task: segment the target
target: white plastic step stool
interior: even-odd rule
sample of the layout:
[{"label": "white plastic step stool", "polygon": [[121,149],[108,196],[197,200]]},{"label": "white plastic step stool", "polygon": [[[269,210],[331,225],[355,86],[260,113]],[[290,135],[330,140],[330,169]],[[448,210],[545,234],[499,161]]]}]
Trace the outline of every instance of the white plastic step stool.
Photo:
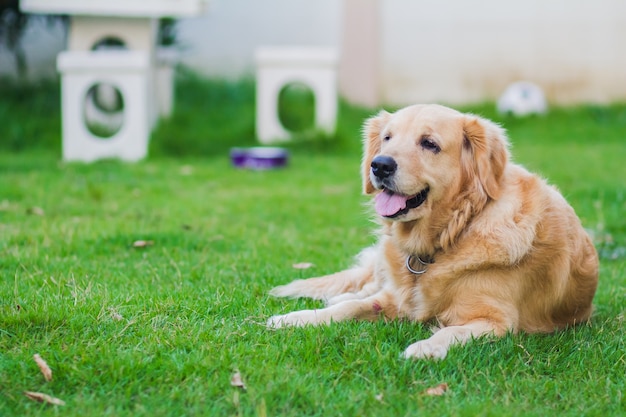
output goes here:
[{"label": "white plastic step stool", "polygon": [[[89,162],[105,158],[117,158],[127,161],[138,161],[147,155],[149,137],[151,129],[150,96],[149,86],[153,85],[150,56],[147,51],[109,50],[101,51],[66,51],[59,54],[57,61],[57,67],[62,76],[62,108],[63,160]],[[121,95],[123,105],[120,129],[109,137],[100,137],[92,133],[86,124],[86,114],[95,107],[90,103],[89,90],[97,85],[114,87]]]},{"label": "white plastic step stool", "polygon": [[255,58],[257,67],[256,81],[257,85],[256,100],[256,133],[260,142],[266,144],[289,140],[292,134],[281,124],[278,114],[278,98],[281,91],[285,86],[294,83],[302,83],[311,89],[315,98],[315,127],[329,133],[334,132],[337,118],[337,79],[336,70],[338,58],[336,51],[331,48],[309,47],[262,47],[257,49]]}]

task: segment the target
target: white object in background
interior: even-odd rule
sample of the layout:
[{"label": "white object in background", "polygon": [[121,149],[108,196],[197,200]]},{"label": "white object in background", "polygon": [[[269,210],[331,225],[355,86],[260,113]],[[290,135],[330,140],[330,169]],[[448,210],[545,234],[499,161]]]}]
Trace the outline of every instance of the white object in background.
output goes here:
[{"label": "white object in background", "polygon": [[508,86],[497,102],[497,109],[499,113],[505,114],[509,113],[518,116],[524,116],[534,114],[544,114],[547,110],[547,102],[544,94],[541,88],[536,84],[526,81],[519,81]]},{"label": "white object in background", "polygon": [[[150,76],[154,82],[154,87],[148,91],[153,96],[145,103],[149,106],[150,124],[151,129],[157,125],[159,114],[158,92],[162,87],[156,84],[156,36],[158,29],[158,20],[151,18],[84,15],[72,16],[68,36],[68,52],[118,49],[137,51],[143,51],[147,53],[152,67]],[[120,42],[122,46],[110,48],[98,46],[102,41],[112,40]]]},{"label": "white object in background", "polygon": [[266,144],[288,140],[291,135],[281,124],[278,114],[278,98],[282,88],[292,83],[302,83],[311,89],[315,98],[315,127],[330,133],[335,129],[337,113],[337,65],[338,57],[335,49],[329,48],[307,47],[262,47],[257,49],[255,58],[257,67],[256,84],[256,131],[259,141]]},{"label": "white object in background", "polygon": [[[130,161],[141,159],[146,155],[150,130],[156,125],[159,115],[167,116],[171,113],[173,94],[173,61],[158,55],[156,43],[158,30],[158,19],[162,17],[190,17],[199,15],[206,10],[208,0],[19,0],[21,11],[32,13],[69,15],[68,52],[61,53],[57,59],[58,70],[62,73],[63,133],[63,156],[65,160],[91,161],[102,158],[119,158]],[[84,122],[87,117],[104,125],[120,125],[119,130],[113,129],[111,136],[106,139],[99,138],[92,133],[101,131],[88,128]],[[118,95],[123,97],[124,110],[107,111],[106,103],[115,104]],[[99,45],[112,43],[126,51],[96,51]]]},{"label": "white object in background", "polygon": [[159,117],[169,118],[173,112],[173,108],[175,92],[174,83],[175,85],[175,67],[179,59],[177,50],[173,47],[161,47],[156,50],[155,83],[155,92],[157,103]]},{"label": "white object in background", "polygon": [[[112,50],[94,51],[61,52],[58,57],[57,66],[62,76],[62,109],[63,159],[67,161],[77,161],[90,162],[105,158],[117,158],[127,161],[136,161],[144,158],[147,154],[151,123],[150,111],[151,61],[147,51]],[[113,87],[121,96],[121,108],[110,114],[109,121],[121,121],[119,128],[109,137],[100,137],[92,132],[86,123],[86,118],[97,114],[97,108],[103,109],[106,116],[106,106],[95,104],[94,91],[105,92],[112,87],[100,88],[104,85]]]},{"label": "white object in background", "polygon": [[46,14],[89,15],[102,16],[145,17],[161,17],[165,16],[180,17],[191,17],[196,16],[204,12],[208,3],[207,0],[92,0],[20,0],[20,8],[27,12]]}]

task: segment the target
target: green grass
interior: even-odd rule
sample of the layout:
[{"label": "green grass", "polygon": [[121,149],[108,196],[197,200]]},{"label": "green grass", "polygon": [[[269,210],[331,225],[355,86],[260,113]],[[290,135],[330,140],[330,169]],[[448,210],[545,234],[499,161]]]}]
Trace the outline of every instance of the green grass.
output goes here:
[{"label": "green grass", "polygon": [[[593,322],[553,335],[512,335],[500,340],[480,340],[452,351],[443,362],[407,361],[398,357],[409,344],[430,334],[426,325],[404,322],[377,323],[347,322],[324,328],[269,330],[262,325],[270,315],[318,305],[307,300],[279,300],[266,296],[270,288],[297,278],[333,272],[349,266],[352,256],[374,239],[364,197],[359,194],[360,132],[363,119],[376,111],[342,104],[337,137],[302,134],[291,148],[291,166],[274,172],[239,171],[228,165],[229,147],[254,145],[254,92],[252,83],[207,82],[187,77],[179,82],[176,114],[153,134],[150,159],[136,164],[105,161],[89,165],[60,163],[58,85],[51,83],[24,89],[0,85],[0,415],[141,416],[447,415],[464,416],[626,415],[625,382],[626,357],[624,313],[626,306],[626,171],[626,105],[556,109],[547,116],[520,120],[496,116],[489,104],[469,109],[500,121],[509,129],[516,160],[546,176],[563,191],[593,235],[601,255],[601,274]],[[66,401],[63,407],[32,403],[22,392],[41,391]],[[54,370],[54,380],[46,383],[31,357],[39,352]],[[424,389],[446,382],[450,390],[441,397],[423,396]],[[247,388],[245,392],[230,385],[230,376],[239,369]],[[296,271],[291,264],[312,261],[313,269]],[[153,240],[151,247],[133,248],[136,240]]]}]

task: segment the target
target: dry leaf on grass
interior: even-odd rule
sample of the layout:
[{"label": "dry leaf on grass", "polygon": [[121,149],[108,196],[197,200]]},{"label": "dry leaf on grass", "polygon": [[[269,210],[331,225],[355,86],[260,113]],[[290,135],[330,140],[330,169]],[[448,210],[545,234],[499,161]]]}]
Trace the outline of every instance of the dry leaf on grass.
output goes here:
[{"label": "dry leaf on grass", "polygon": [[40,370],[44,377],[46,381],[51,381],[52,379],[52,371],[51,369],[46,362],[39,354],[35,354],[33,357]]},{"label": "dry leaf on grass", "polygon": [[121,321],[123,320],[123,316],[116,311],[115,310],[111,310],[110,314],[111,318],[115,321]]},{"label": "dry leaf on grass", "polygon": [[296,269],[308,269],[314,266],[314,264],[312,263],[307,262],[303,262],[301,263],[297,263],[292,265],[293,268]]},{"label": "dry leaf on grass", "polygon": [[35,392],[31,392],[27,391],[23,393],[29,398],[35,401],[42,402],[49,404],[56,405],[61,405],[59,406],[65,405],[65,402],[57,398],[49,396],[49,395],[41,393]]},{"label": "dry leaf on grass", "polygon": [[138,240],[134,242],[132,246],[135,248],[143,248],[154,245],[154,241],[150,240]]},{"label": "dry leaf on grass", "polygon": [[445,382],[434,387],[428,388],[424,393],[425,395],[432,396],[440,396],[444,394],[448,389],[448,386]]},{"label": "dry leaf on grass", "polygon": [[231,386],[241,388],[242,390],[246,390],[246,387],[242,379],[241,375],[239,371],[236,371],[231,377],[231,378],[230,382]]}]

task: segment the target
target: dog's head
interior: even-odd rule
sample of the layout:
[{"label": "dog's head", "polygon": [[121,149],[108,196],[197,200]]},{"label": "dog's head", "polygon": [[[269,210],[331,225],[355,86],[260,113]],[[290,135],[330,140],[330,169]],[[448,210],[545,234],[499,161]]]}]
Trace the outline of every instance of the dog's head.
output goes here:
[{"label": "dog's head", "polygon": [[484,201],[498,198],[501,191],[501,178],[508,159],[507,141],[503,130],[495,124],[477,116],[466,114],[438,105],[415,105],[400,110],[393,114],[383,111],[366,122],[364,136],[364,155],[362,163],[363,185],[365,194],[375,194],[375,205],[377,213],[384,218],[401,221],[418,220],[438,208],[440,204],[451,204],[460,195],[471,195]]}]

